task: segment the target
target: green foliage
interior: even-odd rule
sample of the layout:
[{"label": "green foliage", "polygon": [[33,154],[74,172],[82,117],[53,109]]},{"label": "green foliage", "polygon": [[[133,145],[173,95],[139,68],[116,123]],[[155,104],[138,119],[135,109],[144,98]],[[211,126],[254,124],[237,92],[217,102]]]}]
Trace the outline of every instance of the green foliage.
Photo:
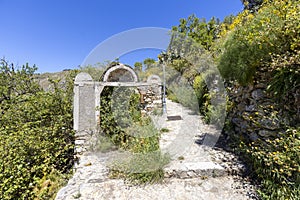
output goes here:
[{"label": "green foliage", "polygon": [[[280,113],[280,117],[292,118],[293,125],[298,128],[299,118],[299,96],[300,78],[299,71],[300,29],[299,0],[280,0],[276,1],[270,0],[266,1],[260,0],[243,0],[246,9],[237,16],[228,16],[223,23],[211,21],[212,26],[192,15],[187,19],[181,19],[179,25],[172,30],[182,33],[186,37],[172,37],[169,52],[160,55],[160,60],[165,61],[182,75],[194,89],[200,104],[201,111],[206,121],[218,123],[219,116],[223,115],[221,107],[211,105],[210,101],[214,97],[215,93],[208,93],[205,81],[208,73],[204,70],[199,73],[195,68],[193,61],[185,52],[190,51],[193,56],[209,53],[216,62],[223,78],[230,83],[237,82],[241,85],[250,85],[254,81],[261,82],[255,77],[255,73],[264,73],[268,83],[269,98],[277,98],[277,103],[282,106],[282,112],[288,110],[288,117]],[[266,142],[260,141],[250,146],[243,146],[245,155],[249,160],[257,176],[262,182],[260,193],[263,199],[299,199],[300,184],[299,176],[300,172],[299,137],[299,129],[291,129],[279,134],[278,138],[271,139]],[[184,41],[189,37],[200,44],[206,51],[201,52],[193,51],[191,45],[185,46]],[[168,97],[180,103],[180,98],[188,99],[187,91],[182,92],[182,96],[177,96],[173,88],[168,88]],[[260,116],[259,120],[272,119],[272,116]],[[235,106],[233,102],[227,101],[228,108]],[[250,116],[248,120],[250,125],[252,121]],[[298,117],[298,121],[294,120],[294,116]],[[232,131],[232,127],[226,126]],[[238,137],[237,133],[232,137]],[[207,28],[211,26],[216,28]]]},{"label": "green foliage", "polygon": [[133,124],[129,127],[125,129],[126,134],[133,136],[128,141],[127,145],[129,150],[134,153],[146,153],[159,150],[159,132],[149,118],[148,120],[144,120],[144,122],[135,123]]},{"label": "green foliage", "polygon": [[197,95],[198,102],[200,107],[204,107],[202,106],[209,100],[207,99],[208,93],[208,89],[206,84],[205,81],[202,76],[198,75],[199,76],[196,76],[194,80],[193,87],[195,91],[196,97]]},{"label": "green foliage", "polygon": [[111,139],[111,138],[108,137],[101,132],[96,134],[96,140],[95,142],[91,144],[90,149],[91,151],[98,152],[108,152],[112,150],[116,149],[116,147],[113,143]]},{"label": "green foliage", "polygon": [[250,163],[253,165],[253,169],[257,176],[261,180],[262,186],[259,192],[263,199],[267,199],[271,200],[275,199],[282,200],[288,199],[295,200],[299,198],[300,194],[300,129],[289,128],[285,132],[279,133],[277,137],[273,139],[269,138],[266,142],[258,141],[249,145],[243,144],[241,146],[243,150],[249,158]]},{"label": "green foliage", "polygon": [[[164,177],[164,172],[162,168],[157,169],[159,170],[152,171],[145,173],[133,173],[128,176],[127,180],[134,184],[138,184],[155,183],[161,183]],[[161,164],[162,166],[166,165],[169,161],[165,161]],[[157,162],[157,159],[153,160],[152,161],[153,162]],[[151,163],[151,161],[149,161],[145,163],[147,164]]]},{"label": "green foliage", "polygon": [[171,131],[167,128],[161,128],[160,132],[165,133]]},{"label": "green foliage", "polygon": [[111,171],[111,178],[123,178],[131,183],[136,184],[157,183],[162,181],[164,177],[164,173],[163,168],[169,162],[170,158],[168,155],[164,155],[160,151],[156,151],[146,154],[141,154],[127,155],[125,159],[119,159],[112,163],[110,167]]},{"label": "green foliage", "polygon": [[[61,180],[56,177],[64,177],[63,173],[69,172],[73,164],[73,150],[74,134],[72,130],[72,105],[71,98],[72,84],[67,84],[65,89],[60,88],[57,81],[52,81],[53,85],[53,91],[46,92],[42,91],[34,80],[33,74],[36,68],[32,68],[26,65],[17,70],[12,66],[3,61],[0,68],[0,81],[7,84],[1,85],[0,100],[1,98],[0,118],[0,199],[32,199],[37,198],[44,199],[51,194],[54,195],[56,190],[61,184]],[[44,181],[48,181],[47,185],[41,185]],[[47,191],[53,191],[46,194],[40,190]]]},{"label": "green foliage", "polygon": [[[228,80],[238,81],[241,85],[250,85],[255,78],[255,73],[265,73],[269,84],[267,89],[270,97],[278,100],[277,103],[282,107],[280,117],[285,118],[292,118],[292,123],[297,127],[297,122],[294,117],[298,115],[299,121],[299,107],[297,101],[300,83],[299,66],[299,44],[300,39],[299,28],[299,2],[292,0],[282,0],[278,1],[266,1],[253,12],[245,11],[236,17],[232,24],[226,37],[218,67],[222,75]],[[249,146],[242,145],[243,151],[248,159],[248,163],[253,166],[253,170],[262,184],[259,193],[263,199],[298,199],[300,195],[299,192],[299,163],[300,165],[299,154],[299,129],[294,128],[290,128],[283,133],[279,133],[277,138],[270,138],[266,141],[257,141]],[[268,116],[259,116],[260,121],[267,118],[272,120],[272,115]],[[250,115],[248,120],[249,124],[254,122]],[[288,109],[288,117],[283,113]]]},{"label": "green foliage", "polygon": [[272,55],[283,54],[287,52],[291,52],[299,48],[299,21],[300,19],[298,3],[297,1],[290,0],[282,1],[277,1],[264,5],[258,12],[254,14],[244,11],[233,23],[234,28],[232,33],[229,34],[224,46],[224,51],[220,58],[219,69],[224,78],[231,80],[235,80],[244,85],[251,82],[258,67],[262,66],[263,64],[270,63]]},{"label": "green foliage", "polygon": [[111,87],[104,87],[101,97],[100,118],[100,127],[102,132],[106,135],[112,138],[113,143],[119,146],[125,145],[127,140],[129,136],[125,134],[123,129],[128,127],[132,123],[140,120],[140,114],[138,102],[139,102],[139,95],[135,94],[135,90],[131,88],[121,87],[117,88]]},{"label": "green foliage", "polygon": [[[232,15],[225,18],[223,24],[217,19],[213,18],[207,22],[203,19],[201,20],[193,15],[185,19],[181,19],[180,23],[177,27],[173,27],[173,34],[167,53],[162,53],[159,57],[161,62],[165,63],[173,69],[180,73],[181,77],[184,78],[193,89],[193,92],[181,87],[168,87],[168,98],[176,102],[179,102],[188,107],[198,111],[205,115],[206,122],[221,124],[221,121],[217,120],[225,113],[222,113],[222,105],[215,106],[211,104],[212,98],[208,86],[211,86],[210,90],[213,90],[213,77],[216,77],[215,64],[215,57],[220,54],[219,42],[222,41],[226,31],[230,30],[230,27],[233,22],[234,18]],[[197,100],[190,98],[192,95],[196,95]]]},{"label": "green foliage", "polygon": [[296,93],[297,89],[298,91],[300,87],[300,51],[291,53],[287,52],[286,54],[274,56],[272,60],[271,67],[275,69],[274,70],[272,76],[273,77],[268,87],[268,91],[272,93],[276,96],[281,100],[286,101],[285,97],[289,96],[293,96],[293,93]]},{"label": "green foliage", "polygon": [[267,87],[267,91],[271,94],[276,102],[282,105],[282,110],[283,112],[281,116],[289,119],[288,121],[290,126],[298,126],[300,122],[300,117],[299,113],[300,107],[299,101],[300,81],[300,51],[295,51],[292,53],[288,52],[282,55],[278,55],[273,57],[270,66],[273,70],[271,73],[271,78]]},{"label": "green foliage", "polygon": [[196,15],[192,15],[185,19],[180,19],[180,24],[177,26],[172,27],[173,31],[178,32],[187,36],[191,38],[196,42],[200,44],[201,44],[204,49],[209,50],[211,47],[214,41],[218,36],[218,34],[220,30],[220,20],[215,18],[214,17],[207,22],[206,21],[205,19],[200,19],[195,16]]},{"label": "green foliage", "polygon": [[[222,116],[224,116],[223,109],[225,105],[212,105],[211,102],[213,96],[213,89],[209,90],[208,85],[209,83],[212,87],[213,79],[216,75],[214,68],[209,65],[213,65],[211,61],[208,61],[210,56],[206,53],[203,53],[200,58],[198,58],[199,65],[194,65],[190,63],[187,59],[183,59],[178,56],[174,55],[173,53],[167,52],[164,56],[167,61],[169,67],[177,71],[181,75],[175,74],[167,79],[167,83],[171,81],[167,88],[167,94],[169,99],[191,109],[193,111],[205,115],[205,121],[208,123],[212,123],[216,125],[222,125]],[[170,61],[167,59],[170,58]]]},{"label": "green foliage", "polygon": [[219,128],[223,128],[224,123],[223,118],[224,120],[227,111],[223,109],[226,107],[227,109],[229,105],[229,102],[227,98],[226,101],[226,102],[215,104],[213,106],[211,102],[213,98],[216,98],[216,94],[215,92],[211,92],[209,93],[204,94],[203,99],[205,99],[201,108],[201,113],[204,115],[203,120],[208,124],[213,124],[217,127]]},{"label": "green foliage", "polygon": [[45,175],[42,179],[39,180],[37,185],[34,189],[34,193],[36,197],[36,199],[54,199],[55,196],[61,187],[65,185],[70,177],[71,174],[68,174],[62,173],[56,170],[54,170],[49,173],[50,174]]},{"label": "green foliage", "polygon": [[199,106],[197,98],[194,90],[191,86],[184,84],[183,85],[179,84],[173,84],[169,86],[168,91],[168,98],[173,101],[181,104],[184,106],[189,108],[193,111],[197,113],[199,113]]},{"label": "green foliage", "polygon": [[[102,93],[100,113],[100,128],[103,133],[111,138],[114,144],[125,150],[141,153],[142,152],[147,152],[157,150],[159,149],[158,136],[159,138],[158,131],[151,122],[151,119],[147,118],[141,118],[141,114],[139,104],[139,94],[136,94],[134,89],[124,87],[120,87],[117,89],[113,87],[105,87]],[[149,147],[143,147],[144,142]]]},{"label": "green foliage", "polygon": [[138,72],[142,71],[143,64],[140,62],[135,62],[134,65],[134,69],[137,73]]},{"label": "green foliage", "polygon": [[20,69],[16,70],[13,64],[9,65],[6,61],[1,59],[0,64],[0,97],[1,109],[6,109],[2,106],[7,106],[14,105],[11,103],[15,103],[19,102],[17,97],[26,94],[33,94],[41,90],[38,84],[33,81],[34,80],[34,76],[33,75],[36,69],[37,69],[36,66],[31,67],[27,64],[22,66]]},{"label": "green foliage", "polygon": [[[157,182],[163,178],[163,173],[162,168],[168,160],[166,156],[162,155],[159,149],[159,142],[160,132],[157,130],[149,117],[141,117],[141,115],[139,103],[140,97],[133,88],[119,87],[104,87],[102,94],[100,112],[100,128],[102,133],[109,138],[109,141],[120,149],[125,150],[133,154],[125,159],[118,159],[110,168],[111,174],[110,172],[111,177],[119,178],[123,178],[133,183]],[[145,170],[141,170],[145,167],[149,167]],[[155,163],[155,166],[152,166],[151,163]]]},{"label": "green foliage", "polygon": [[190,63],[185,59],[177,58],[179,59],[172,59],[171,63],[171,67],[177,71],[182,75],[191,67],[191,63]]},{"label": "green foliage", "polygon": [[155,66],[155,62],[156,62],[154,59],[150,58],[146,58],[143,62],[145,69],[145,70],[149,70],[151,68]]}]

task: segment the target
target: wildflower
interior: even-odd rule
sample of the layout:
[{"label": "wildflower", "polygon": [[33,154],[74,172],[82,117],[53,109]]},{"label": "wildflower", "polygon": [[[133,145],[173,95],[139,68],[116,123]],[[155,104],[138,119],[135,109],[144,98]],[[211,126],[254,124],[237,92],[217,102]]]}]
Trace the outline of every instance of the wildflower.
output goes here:
[{"label": "wildflower", "polygon": [[281,169],[278,171],[282,172],[285,170]]}]

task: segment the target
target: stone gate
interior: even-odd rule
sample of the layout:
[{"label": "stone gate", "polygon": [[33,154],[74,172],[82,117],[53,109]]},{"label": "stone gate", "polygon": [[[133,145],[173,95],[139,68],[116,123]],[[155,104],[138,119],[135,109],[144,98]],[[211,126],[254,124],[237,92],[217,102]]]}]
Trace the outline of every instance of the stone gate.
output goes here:
[{"label": "stone gate", "polygon": [[100,111],[95,108],[100,107],[101,94],[104,87],[109,86],[122,87],[120,86],[131,87],[136,87],[141,97],[140,102],[143,108],[141,111],[143,114],[151,112],[156,108],[162,108],[162,83],[160,77],[156,75],[149,76],[146,82],[139,82],[137,74],[134,71],[130,66],[119,63],[111,66],[106,69],[101,78],[102,81],[98,82],[94,81],[88,73],[82,72],[75,77],[74,88],[74,101],[73,112],[75,136],[75,150],[77,154],[87,150],[88,145],[87,140],[98,131],[97,129],[99,124],[101,123],[100,118]]}]

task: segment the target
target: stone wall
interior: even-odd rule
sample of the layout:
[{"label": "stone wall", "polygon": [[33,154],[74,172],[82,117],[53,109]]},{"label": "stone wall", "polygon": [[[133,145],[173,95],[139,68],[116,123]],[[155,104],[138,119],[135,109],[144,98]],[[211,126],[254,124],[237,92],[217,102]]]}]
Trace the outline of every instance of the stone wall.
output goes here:
[{"label": "stone wall", "polygon": [[159,84],[154,84],[150,86],[143,87],[139,87],[140,94],[141,98],[140,102],[142,106],[142,116],[148,115],[151,114],[161,114],[162,112],[162,98],[163,96],[162,91],[162,87],[161,83]]},{"label": "stone wall", "polygon": [[228,115],[228,117],[233,126],[235,134],[247,141],[255,141],[259,139],[265,140],[271,137],[276,137],[277,133],[284,129],[284,124],[291,125],[293,126],[300,122],[300,104],[296,103],[300,101],[299,91],[295,91],[295,95],[290,100],[282,101],[279,100],[266,91],[271,78],[271,72],[265,68],[261,68],[256,74],[252,85],[244,86],[236,84],[227,84],[228,93],[229,99],[232,103],[232,107]]}]

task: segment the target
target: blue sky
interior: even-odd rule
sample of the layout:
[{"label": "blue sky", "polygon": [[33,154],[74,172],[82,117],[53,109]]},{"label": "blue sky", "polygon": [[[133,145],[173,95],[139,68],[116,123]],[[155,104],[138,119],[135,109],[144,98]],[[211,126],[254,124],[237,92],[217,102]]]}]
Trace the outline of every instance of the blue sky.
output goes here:
[{"label": "blue sky", "polygon": [[[209,19],[214,16],[221,19],[230,14],[236,14],[242,11],[243,7],[240,0],[151,0],[147,1],[139,0],[121,0],[117,1],[113,0],[38,0],[0,0],[0,6],[1,10],[0,15],[1,24],[0,41],[0,57],[20,66],[27,62],[31,65],[36,64],[39,69],[38,72],[54,72],[69,68],[73,69],[81,65],[88,55],[95,47],[116,34],[135,28],[150,27],[158,27],[168,29],[179,24],[179,18],[185,18],[194,13],[197,17]],[[136,61],[142,61],[143,58],[152,57],[157,54],[160,50],[156,49],[145,49],[131,52],[121,57],[121,61],[131,65]]]}]

